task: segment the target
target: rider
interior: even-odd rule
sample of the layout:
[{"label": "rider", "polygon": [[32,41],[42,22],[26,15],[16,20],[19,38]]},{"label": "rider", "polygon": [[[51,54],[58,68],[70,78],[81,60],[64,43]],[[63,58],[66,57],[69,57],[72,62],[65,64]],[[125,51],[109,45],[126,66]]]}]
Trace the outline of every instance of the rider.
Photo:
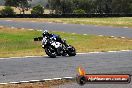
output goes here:
[{"label": "rider", "polygon": [[61,43],[64,44],[65,44],[64,40],[61,39],[59,35],[53,34],[51,34],[46,30],[45,29],[42,35],[43,35],[43,38],[46,37],[49,39],[52,38],[56,41]]}]

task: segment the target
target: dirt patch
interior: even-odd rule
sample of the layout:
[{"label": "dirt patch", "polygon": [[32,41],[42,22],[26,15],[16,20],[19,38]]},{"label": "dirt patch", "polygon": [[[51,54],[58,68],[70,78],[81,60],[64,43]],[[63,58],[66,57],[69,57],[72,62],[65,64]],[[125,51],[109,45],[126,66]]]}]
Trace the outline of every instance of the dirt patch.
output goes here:
[{"label": "dirt patch", "polygon": [[68,83],[69,84],[75,82],[75,80],[57,80],[55,81],[41,82],[35,83],[31,83],[17,84],[12,84],[4,85],[0,85],[0,88],[52,88],[56,87],[60,85],[63,85]]}]

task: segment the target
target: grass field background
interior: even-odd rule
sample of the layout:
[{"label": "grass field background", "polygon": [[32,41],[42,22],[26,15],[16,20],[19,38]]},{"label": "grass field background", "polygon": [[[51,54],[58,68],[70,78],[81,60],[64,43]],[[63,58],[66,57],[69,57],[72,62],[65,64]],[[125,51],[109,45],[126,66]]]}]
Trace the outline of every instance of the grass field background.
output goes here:
[{"label": "grass field background", "polygon": [[[34,42],[33,39],[34,37],[38,37],[41,36],[42,33],[40,31],[30,30],[18,29],[4,28],[0,28],[0,57],[10,57],[21,56],[38,55],[44,55],[44,51],[41,47],[41,41],[37,42]],[[57,34],[61,36],[66,39],[68,43],[74,46],[77,50],[77,52],[83,52],[100,51],[117,50],[128,49],[132,49],[132,40],[130,39],[112,38],[106,36],[106,37],[97,36],[93,35],[87,35],[75,34],[60,32],[51,32]]]},{"label": "grass field background", "polygon": [[0,18],[0,20],[8,20],[23,21],[30,21],[45,22],[50,22],[65,23],[80,24],[91,25],[106,26],[110,26],[123,27],[130,27],[131,29],[132,25],[132,17],[114,17],[110,18]]}]

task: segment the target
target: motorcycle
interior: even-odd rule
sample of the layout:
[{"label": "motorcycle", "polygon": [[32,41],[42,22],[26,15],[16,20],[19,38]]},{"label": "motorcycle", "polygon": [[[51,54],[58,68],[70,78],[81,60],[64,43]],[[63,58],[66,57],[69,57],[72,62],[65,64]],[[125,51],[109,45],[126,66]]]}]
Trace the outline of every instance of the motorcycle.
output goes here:
[{"label": "motorcycle", "polygon": [[54,40],[54,38],[50,38],[44,37],[42,41],[42,47],[45,51],[48,56],[52,58],[56,58],[56,56],[67,56],[67,55],[71,56],[75,56],[76,54],[76,50],[72,45],[68,45],[66,42],[66,40],[63,40],[63,44]]}]

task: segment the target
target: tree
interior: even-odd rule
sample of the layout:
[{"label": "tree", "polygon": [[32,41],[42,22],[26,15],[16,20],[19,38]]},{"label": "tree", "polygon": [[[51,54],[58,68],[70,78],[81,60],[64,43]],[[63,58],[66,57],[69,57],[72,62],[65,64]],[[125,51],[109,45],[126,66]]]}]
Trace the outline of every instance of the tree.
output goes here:
[{"label": "tree", "polygon": [[17,0],[5,0],[5,6],[12,6],[16,7],[18,3],[17,4]]},{"label": "tree", "polygon": [[[93,3],[93,0],[77,0],[77,2],[78,3],[75,3],[74,7],[75,5],[75,9],[81,9],[85,11],[87,13],[91,13],[93,10],[93,5],[92,7]],[[76,0],[73,1],[76,2],[76,1]]]},{"label": "tree", "polygon": [[33,8],[31,12],[31,14],[38,14],[36,15],[40,14],[43,14],[44,12],[44,8],[40,5],[38,5],[34,7]]},{"label": "tree", "polygon": [[87,6],[89,6],[88,3],[90,2],[87,2],[92,0],[48,0],[49,6],[49,8],[53,11],[51,12],[55,11],[56,14],[60,13],[64,13],[62,14],[67,13],[71,13],[75,10],[80,9],[84,9],[86,13],[87,8],[88,9],[91,9]]},{"label": "tree", "polygon": [[61,4],[61,0],[48,0],[49,6],[49,7],[52,11],[53,14],[54,10],[56,14],[60,13],[61,9],[60,11],[61,6],[60,8]]},{"label": "tree", "polygon": [[95,0],[95,12],[98,13],[112,13],[112,5],[111,7],[112,0]]},{"label": "tree", "polygon": [[132,0],[48,0],[48,4],[50,9],[57,14],[60,13],[70,13],[74,11],[74,10],[78,10],[81,9],[85,11],[87,13],[132,13]]},{"label": "tree", "polygon": [[5,8],[0,11],[0,14],[5,16],[10,15],[14,15],[15,14],[14,9],[10,8],[12,7],[6,6]]},{"label": "tree", "polygon": [[5,5],[8,6],[13,6],[19,9],[20,13],[21,15],[21,13],[25,14],[25,11],[29,10],[30,4],[29,6],[29,1],[33,1],[31,0],[5,0]]},{"label": "tree", "polygon": [[73,11],[73,4],[72,0],[48,0],[49,6],[50,10],[51,8],[52,13],[55,12],[55,14],[69,13],[72,13]]},{"label": "tree", "polygon": [[131,13],[132,11],[132,1],[130,0],[112,0],[112,12],[115,13]]}]

